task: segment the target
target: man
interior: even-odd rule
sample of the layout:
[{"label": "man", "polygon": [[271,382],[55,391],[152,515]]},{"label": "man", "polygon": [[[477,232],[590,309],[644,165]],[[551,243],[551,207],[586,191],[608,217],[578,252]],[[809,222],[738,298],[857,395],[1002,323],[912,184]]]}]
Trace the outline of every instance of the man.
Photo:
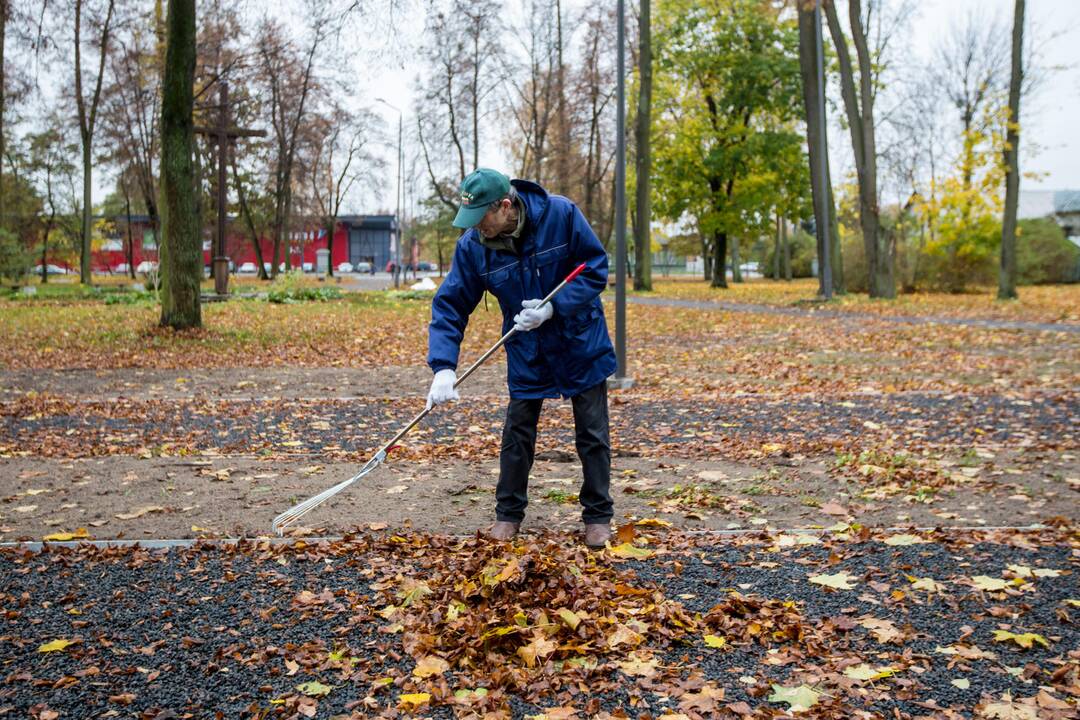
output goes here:
[{"label": "man", "polygon": [[[481,168],[466,177],[461,185],[461,203],[453,225],[466,231],[456,243],[451,269],[432,301],[428,363],[435,374],[428,397],[428,407],[459,398],[454,388],[460,345],[470,315],[486,290],[497,299],[503,314],[503,334],[515,327],[518,331],[506,343],[510,397],[502,437],[499,478],[496,490],[496,521],[488,530],[489,537],[508,541],[518,532],[527,506],[527,480],[533,463],[538,419],[544,398],[571,397],[574,410],[576,445],[584,476],[580,494],[586,546],[599,549],[611,538],[610,453],[606,379],[617,367],[599,296],[607,283],[607,255],[579,209],[567,198],[549,194],[535,182],[511,180],[498,171]],[[542,299],[581,262],[588,267],[545,306],[538,307]]]}]

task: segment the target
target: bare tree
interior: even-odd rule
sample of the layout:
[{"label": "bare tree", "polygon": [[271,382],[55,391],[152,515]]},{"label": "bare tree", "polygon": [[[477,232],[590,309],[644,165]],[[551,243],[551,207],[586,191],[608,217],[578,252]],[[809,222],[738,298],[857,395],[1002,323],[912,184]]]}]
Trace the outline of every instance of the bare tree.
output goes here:
[{"label": "bare tree", "polygon": [[102,129],[108,142],[110,160],[120,168],[121,189],[129,196],[136,193],[150,219],[150,229],[156,234],[158,229],[158,191],[159,129],[161,82],[156,33],[157,18],[146,12],[125,36],[116,37],[109,60],[110,80],[103,96],[101,110]]},{"label": "bare tree", "polygon": [[333,238],[342,205],[355,185],[372,179],[371,171],[380,164],[366,151],[373,119],[368,113],[352,114],[339,107],[331,106],[328,111],[314,123],[310,151],[310,166],[307,173],[314,207],[327,238],[327,248],[332,256],[328,274],[333,275],[332,259]]},{"label": "bare tree", "polygon": [[282,245],[285,244],[285,266],[291,266],[291,256],[286,238],[291,222],[294,166],[300,139],[300,126],[307,116],[310,102],[318,87],[315,71],[318,53],[329,32],[330,18],[324,8],[313,0],[308,5],[309,19],[308,36],[303,46],[299,47],[288,38],[283,25],[268,18],[264,19],[256,40],[260,83],[266,110],[270,117],[273,172],[271,185],[274,208],[272,229],[273,243],[271,274],[276,278]]},{"label": "bare tree", "polygon": [[1017,267],[1016,248],[1016,232],[1019,186],[1019,170],[1020,112],[1021,88],[1024,80],[1023,59],[1023,43],[1025,0],[1015,0],[1011,50],[1011,67],[1009,89],[1009,112],[1006,145],[1003,158],[1006,169],[1006,189],[1001,248],[998,299],[1013,299],[1017,297],[1016,286]]},{"label": "bare tree", "polygon": [[[499,6],[489,0],[470,3],[463,0],[452,0],[449,5],[433,4],[426,20],[425,35],[432,40],[421,52],[431,70],[421,80],[421,95],[415,108],[417,135],[431,192],[448,207],[456,207],[456,191],[459,182],[467,173],[478,166],[482,123],[490,110],[492,94],[496,91],[503,56],[501,49],[492,50],[491,38],[499,32]],[[437,152],[433,148],[449,148],[450,154]]]},{"label": "bare tree", "polygon": [[[999,17],[986,17],[985,9],[973,10],[967,14],[959,25],[954,26],[937,52],[934,77],[948,99],[958,111],[962,129],[962,137],[969,137],[972,133],[984,130],[991,114],[984,112],[986,105],[999,100],[1007,87],[1008,47],[1003,41],[1008,33]],[[971,189],[974,162],[969,158],[963,158],[963,189]],[[974,153],[974,147],[969,143],[965,143],[964,153]]]},{"label": "bare tree", "polygon": [[867,39],[867,28],[873,27],[873,13],[880,8],[879,1],[871,0],[864,16],[861,0],[849,0],[848,6],[852,40],[855,47],[858,67],[857,77],[852,64],[847,39],[836,12],[834,0],[823,0],[830,32],[839,61],[841,92],[848,122],[859,185],[859,214],[868,268],[868,284],[870,297],[894,298],[896,294],[894,272],[893,251],[882,232],[879,206],[874,106],[876,94],[876,70]]},{"label": "bare tree", "polygon": [[[810,180],[815,221],[818,226],[828,222],[830,245],[830,263],[834,291],[843,292],[845,288],[839,236],[827,148],[822,146],[822,141],[825,137],[825,129],[820,126],[822,90],[819,86],[816,59],[816,25],[814,8],[818,0],[800,0],[798,8],[799,60],[802,83],[807,143],[810,169]],[[825,164],[824,182],[818,169],[823,155]],[[822,191],[826,193],[824,206],[820,200]],[[826,210],[827,217],[821,217],[823,206]],[[819,259],[825,250],[818,247]],[[775,274],[779,280],[779,264]]]},{"label": "bare tree", "polygon": [[[97,121],[110,39],[113,28],[116,0],[107,0],[104,9],[93,6],[85,0],[74,0],[74,88],[82,149],[83,172],[82,243],[80,257],[80,279],[83,284],[91,283],[91,246],[93,139]],[[97,53],[97,73],[91,77],[93,88],[88,98],[84,93],[83,55],[84,51],[84,22],[93,32],[91,46]]]}]

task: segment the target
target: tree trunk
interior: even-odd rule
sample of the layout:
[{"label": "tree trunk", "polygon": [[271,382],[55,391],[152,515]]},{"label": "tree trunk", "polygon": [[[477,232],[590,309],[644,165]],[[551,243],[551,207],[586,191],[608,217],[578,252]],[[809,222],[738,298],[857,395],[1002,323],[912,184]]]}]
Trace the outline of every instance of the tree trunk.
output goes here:
[{"label": "tree trunk", "polygon": [[195,193],[195,177],[192,159],[194,141],[193,132],[193,91],[196,56],[196,15],[195,0],[169,0],[166,21],[166,58],[162,84],[161,138],[162,142],[161,189],[162,234],[160,248],[162,326],[181,329],[201,327],[200,284],[202,273],[202,253]]},{"label": "tree trunk", "polygon": [[891,255],[883,247],[877,198],[876,142],[874,133],[872,67],[864,30],[861,25],[861,0],[849,0],[849,14],[859,67],[859,95],[856,97],[854,74],[846,38],[839,23],[833,0],[824,0],[827,19],[839,63],[842,95],[849,125],[858,178],[860,206],[860,224],[863,235],[867,261],[869,293],[871,297],[895,298],[895,286]]},{"label": "tree trunk", "polygon": [[730,242],[732,265],[732,280],[736,283],[742,283],[743,279],[740,265],[739,244],[739,240],[737,237],[733,237]]},{"label": "tree trunk", "polygon": [[6,227],[6,205],[5,201],[6,193],[3,188],[3,161],[5,150],[5,133],[4,118],[6,102],[6,80],[5,57],[6,26],[9,12],[9,0],[0,0],[0,229]]},{"label": "tree trunk", "polygon": [[126,256],[127,273],[132,279],[136,279],[133,265],[134,256],[133,247],[133,236],[131,226],[131,211],[130,194],[126,182],[121,181],[121,187],[124,197],[125,203],[127,240],[125,256]]},{"label": "tree trunk", "polygon": [[1008,126],[1004,159],[1006,170],[1006,188],[1001,248],[998,299],[1013,299],[1017,298],[1016,283],[1017,269],[1016,246],[1016,232],[1019,186],[1019,166],[1018,155],[1020,136],[1020,96],[1023,77],[1022,54],[1025,0],[1015,0],[1014,19],[1012,32],[1011,65]]},{"label": "tree trunk", "polygon": [[787,220],[782,220],[781,226],[782,240],[781,240],[783,256],[782,255],[784,277],[786,281],[792,281],[792,270],[790,252],[790,244],[787,229]]},{"label": "tree trunk", "polygon": [[780,214],[777,212],[776,220],[776,224],[774,240],[774,246],[772,276],[777,282],[780,278],[780,264],[781,242],[781,231],[780,229],[782,221]]},{"label": "tree trunk", "polygon": [[727,288],[726,273],[727,241],[727,236],[725,232],[714,231],[713,255],[712,268],[712,278],[711,287]]},{"label": "tree trunk", "polygon": [[635,164],[636,179],[635,196],[635,222],[636,226],[634,290],[651,290],[651,214],[650,191],[651,155],[651,101],[652,79],[651,36],[651,0],[640,0],[639,37],[639,63],[640,77],[635,134],[636,149]]},{"label": "tree trunk", "polygon": [[[822,147],[823,135],[821,125],[820,93],[816,60],[816,27],[813,4],[800,3],[798,14],[799,61],[805,113],[813,210],[816,227],[822,227],[828,223],[831,250],[830,259],[834,292],[843,292],[843,277],[840,259],[840,249],[835,207],[831,184],[831,173],[827,150]],[[822,154],[824,154],[827,219],[822,217],[822,205],[821,201],[822,181],[819,165]],[[821,256],[824,251],[819,242],[817,250],[821,267]]]}]

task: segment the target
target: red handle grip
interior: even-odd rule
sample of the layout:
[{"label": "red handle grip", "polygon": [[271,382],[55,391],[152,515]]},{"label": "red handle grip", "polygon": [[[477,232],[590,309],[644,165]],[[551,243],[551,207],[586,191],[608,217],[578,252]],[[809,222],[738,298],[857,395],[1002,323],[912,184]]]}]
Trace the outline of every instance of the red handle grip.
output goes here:
[{"label": "red handle grip", "polygon": [[581,273],[585,270],[587,266],[586,263],[583,263],[578,266],[565,278],[565,282],[569,282],[573,280]]}]

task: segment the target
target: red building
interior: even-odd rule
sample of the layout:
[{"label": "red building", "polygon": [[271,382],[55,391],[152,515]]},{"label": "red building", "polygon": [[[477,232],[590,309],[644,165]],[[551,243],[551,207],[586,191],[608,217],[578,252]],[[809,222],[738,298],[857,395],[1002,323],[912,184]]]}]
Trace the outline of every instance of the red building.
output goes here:
[{"label": "red building", "polygon": [[[331,263],[334,269],[347,262],[355,267],[362,262],[371,263],[378,270],[382,270],[394,255],[396,223],[394,215],[347,215],[339,218],[331,252]],[[91,264],[94,272],[125,272],[129,263],[128,238],[130,232],[131,244],[130,262],[139,272],[146,262],[156,264],[158,260],[158,241],[157,232],[147,214],[115,217],[115,233],[91,254]],[[313,222],[311,229],[290,233],[290,266],[314,272],[317,250],[327,248],[326,232]],[[226,238],[226,251],[235,272],[249,262],[253,272],[257,261],[251,236],[235,232],[231,227]],[[210,267],[213,255],[211,231],[205,231],[203,242],[203,263],[206,268]],[[273,240],[262,236],[259,241],[264,261],[268,268],[273,259]],[[285,266],[284,246],[278,259],[279,266]]]}]

